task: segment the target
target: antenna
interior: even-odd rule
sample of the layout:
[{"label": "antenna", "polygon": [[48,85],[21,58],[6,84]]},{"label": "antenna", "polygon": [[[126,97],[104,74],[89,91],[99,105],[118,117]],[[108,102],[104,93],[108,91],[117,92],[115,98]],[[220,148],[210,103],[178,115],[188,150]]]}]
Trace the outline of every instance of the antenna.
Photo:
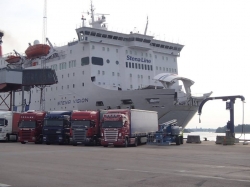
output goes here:
[{"label": "antenna", "polygon": [[147,21],[144,33],[145,36],[147,32],[148,22],[148,15],[147,17]]},{"label": "antenna", "polygon": [[[47,32],[47,0],[44,0],[44,4],[43,21],[43,39],[42,37],[43,44],[46,44]],[[40,110],[43,111],[45,110],[45,85],[41,85],[40,87],[39,85],[40,91]],[[41,57],[41,68],[44,69],[46,68],[46,61],[45,57]]]}]

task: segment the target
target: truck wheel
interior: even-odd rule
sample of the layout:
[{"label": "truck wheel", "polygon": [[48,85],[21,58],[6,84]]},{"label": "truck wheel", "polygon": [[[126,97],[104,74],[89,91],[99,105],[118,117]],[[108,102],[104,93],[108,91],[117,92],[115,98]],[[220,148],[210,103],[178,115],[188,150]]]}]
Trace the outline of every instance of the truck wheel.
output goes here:
[{"label": "truck wheel", "polygon": [[134,147],[137,147],[138,145],[138,141],[136,137],[135,140]]},{"label": "truck wheel", "polygon": [[50,143],[48,142],[46,142],[46,145],[50,145]]},{"label": "truck wheel", "polygon": [[7,133],[6,137],[6,140],[4,141],[9,142],[9,135]]},{"label": "truck wheel", "polygon": [[179,136],[176,136],[175,141],[176,139],[176,145],[180,145],[180,140]]},{"label": "truck wheel", "polygon": [[21,144],[26,144],[26,142],[21,142]]},{"label": "truck wheel", "polygon": [[183,144],[183,136],[179,136],[180,140],[180,144]]},{"label": "truck wheel", "polygon": [[126,138],[125,140],[124,147],[128,147],[128,139]]}]

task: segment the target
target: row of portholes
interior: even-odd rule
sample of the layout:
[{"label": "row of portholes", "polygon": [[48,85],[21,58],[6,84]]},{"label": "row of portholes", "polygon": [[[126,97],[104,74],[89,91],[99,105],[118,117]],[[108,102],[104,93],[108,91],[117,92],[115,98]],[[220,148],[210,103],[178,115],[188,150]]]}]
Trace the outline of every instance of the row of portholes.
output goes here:
[{"label": "row of portholes", "polygon": [[[108,59],[105,61],[108,63],[110,63],[110,60]],[[116,61],[117,66],[119,63],[119,61]]]}]

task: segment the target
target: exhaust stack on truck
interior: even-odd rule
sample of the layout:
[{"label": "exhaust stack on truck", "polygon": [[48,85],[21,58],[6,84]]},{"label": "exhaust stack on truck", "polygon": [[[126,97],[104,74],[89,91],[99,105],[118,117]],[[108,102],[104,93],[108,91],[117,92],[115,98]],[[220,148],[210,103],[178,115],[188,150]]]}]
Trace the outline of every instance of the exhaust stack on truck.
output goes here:
[{"label": "exhaust stack on truck", "polygon": [[137,146],[138,144],[142,144],[147,142],[147,136],[149,133],[157,131],[158,127],[158,116],[157,112],[153,111],[142,110],[132,109],[116,109],[114,110],[108,110],[106,114],[103,115],[102,123],[101,128],[101,136],[102,134],[101,144],[105,147],[110,145],[127,147],[128,145],[132,145]]}]

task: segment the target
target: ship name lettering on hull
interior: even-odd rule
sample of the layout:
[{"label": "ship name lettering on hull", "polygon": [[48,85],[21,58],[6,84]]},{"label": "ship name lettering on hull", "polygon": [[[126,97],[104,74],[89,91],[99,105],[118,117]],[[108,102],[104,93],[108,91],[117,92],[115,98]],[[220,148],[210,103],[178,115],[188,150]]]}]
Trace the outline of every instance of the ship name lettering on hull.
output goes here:
[{"label": "ship name lettering on hull", "polygon": [[74,99],[71,101],[72,100],[62,101],[58,101],[58,103],[56,104],[61,105],[67,105],[72,103],[73,100],[73,103],[83,103],[88,102],[88,98],[83,98],[81,99]]}]

